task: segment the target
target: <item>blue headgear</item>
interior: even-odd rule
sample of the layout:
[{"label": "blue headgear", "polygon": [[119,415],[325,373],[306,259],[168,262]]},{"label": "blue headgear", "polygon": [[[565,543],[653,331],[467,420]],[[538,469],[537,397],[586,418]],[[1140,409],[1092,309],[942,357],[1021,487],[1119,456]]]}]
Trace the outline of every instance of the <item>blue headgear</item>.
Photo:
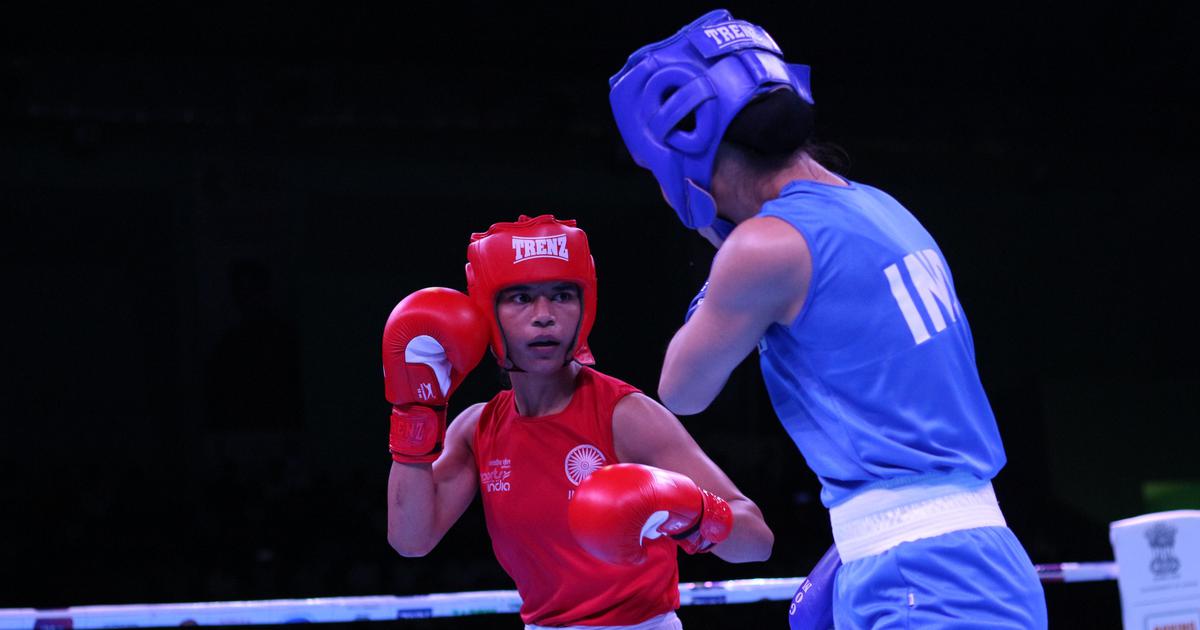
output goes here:
[{"label": "blue headgear", "polygon": [[690,228],[714,227],[724,238],[734,225],[717,217],[715,204],[709,191],[716,151],[733,118],[753,99],[779,89],[790,89],[807,104],[812,104],[808,66],[787,64],[775,42],[761,27],[733,18],[727,10],[715,10],[697,19],[670,38],[643,47],[631,55],[624,67],[610,79],[610,100],[618,128],[636,164],[653,171],[667,199],[685,225]]}]

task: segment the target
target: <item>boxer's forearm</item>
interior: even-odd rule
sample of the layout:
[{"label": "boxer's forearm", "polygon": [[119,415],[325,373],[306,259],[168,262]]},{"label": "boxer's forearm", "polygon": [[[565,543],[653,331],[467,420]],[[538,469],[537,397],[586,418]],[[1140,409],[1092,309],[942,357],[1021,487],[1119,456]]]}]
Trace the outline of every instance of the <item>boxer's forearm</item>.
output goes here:
[{"label": "boxer's forearm", "polygon": [[765,561],[771,556],[774,540],[773,533],[767,525],[758,507],[751,501],[744,499],[735,499],[728,502],[734,514],[734,524],[729,538],[714,547],[711,552],[726,561],[733,563]]},{"label": "boxer's forearm", "polygon": [[687,324],[676,333],[669,345],[664,361],[658,388],[658,395],[664,406],[677,415],[689,415],[699,413],[708,407],[722,389],[731,371],[726,369],[724,364],[707,360],[709,345],[708,338],[697,333],[698,324],[703,324],[703,320]]},{"label": "boxer's forearm", "polygon": [[474,465],[469,440],[475,429],[483,404],[476,404],[463,411],[451,424],[446,434],[445,450],[434,463],[392,463],[388,487],[388,539],[393,548],[403,556],[423,556],[433,549],[453,524],[458,520],[474,498],[478,481],[478,474]]},{"label": "boxer's forearm", "polygon": [[408,464],[392,462],[388,485],[387,539],[390,545],[401,555],[407,557],[418,557],[426,555],[434,546],[435,488],[431,464]]}]

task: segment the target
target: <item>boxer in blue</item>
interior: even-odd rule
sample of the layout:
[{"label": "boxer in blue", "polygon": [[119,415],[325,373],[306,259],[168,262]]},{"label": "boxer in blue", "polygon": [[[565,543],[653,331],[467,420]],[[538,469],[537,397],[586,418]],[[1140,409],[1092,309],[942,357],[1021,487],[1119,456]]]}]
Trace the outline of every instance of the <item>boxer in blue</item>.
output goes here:
[{"label": "boxer in blue", "polygon": [[972,337],[945,258],[934,239],[909,211],[883,191],[842,177],[814,159],[812,100],[808,67],[786,64],[778,46],[763,29],[720,10],[708,13],[669,38],[638,50],[610,81],[610,99],[617,125],[634,160],[655,174],[665,198],[688,228],[696,229],[717,247],[709,278],[668,347],[658,390],[663,403],[679,416],[703,411],[721,390],[732,370],[756,347],[774,410],[822,485],[822,501],[829,509],[835,547],[820,563],[792,605],[794,627],[867,628],[1045,628],[1045,597],[1031,560],[1006,524],[990,482],[1006,461],[998,429],[976,369]]}]

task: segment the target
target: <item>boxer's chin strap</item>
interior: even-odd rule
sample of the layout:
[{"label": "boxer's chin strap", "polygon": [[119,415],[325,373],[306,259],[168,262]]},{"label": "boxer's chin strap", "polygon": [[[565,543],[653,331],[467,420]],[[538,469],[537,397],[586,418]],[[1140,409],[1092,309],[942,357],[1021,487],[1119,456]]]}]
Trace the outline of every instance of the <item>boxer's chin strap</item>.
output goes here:
[{"label": "boxer's chin strap", "polygon": [[718,216],[717,216],[709,227],[717,234],[722,241],[727,240],[729,236],[736,226],[734,223]]},{"label": "boxer's chin strap", "polygon": [[524,373],[525,370],[516,365],[515,361],[512,360],[511,355],[509,351],[507,339],[501,326],[500,331],[502,340],[504,353],[504,363],[500,366],[503,371],[507,373],[517,372],[518,373]]}]

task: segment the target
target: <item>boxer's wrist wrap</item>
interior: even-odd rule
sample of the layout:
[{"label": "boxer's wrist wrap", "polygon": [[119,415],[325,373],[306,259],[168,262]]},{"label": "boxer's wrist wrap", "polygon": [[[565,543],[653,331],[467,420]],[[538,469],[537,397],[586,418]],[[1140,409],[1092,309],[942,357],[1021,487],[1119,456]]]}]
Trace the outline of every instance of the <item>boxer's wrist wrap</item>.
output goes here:
[{"label": "boxer's wrist wrap", "polygon": [[393,405],[390,421],[389,448],[393,461],[400,463],[429,463],[435,461],[440,455],[444,447],[446,406],[432,407],[419,404]]},{"label": "boxer's wrist wrap", "polygon": [[701,489],[703,505],[701,516],[693,526],[671,537],[689,554],[704,553],[709,551],[712,547],[728,538],[733,526],[733,515],[728,503],[723,499],[706,490]]}]

